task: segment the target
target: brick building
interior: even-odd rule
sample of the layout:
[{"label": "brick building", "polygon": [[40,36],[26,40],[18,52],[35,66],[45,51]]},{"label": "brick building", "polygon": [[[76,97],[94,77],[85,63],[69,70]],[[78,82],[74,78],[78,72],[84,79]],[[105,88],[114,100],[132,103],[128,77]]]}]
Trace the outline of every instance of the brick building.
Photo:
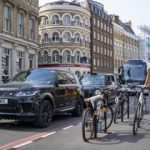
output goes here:
[{"label": "brick building", "polygon": [[114,59],[113,42],[113,26],[111,17],[110,17],[104,9],[104,8],[103,4],[91,0],[87,0],[86,3],[88,3],[84,6],[89,10],[91,14],[91,18],[90,22],[91,26],[91,72],[95,73],[98,72],[102,72],[113,73],[114,69],[113,63]]},{"label": "brick building", "polygon": [[38,47],[38,11],[39,1],[37,0],[0,0],[0,53],[0,80],[1,80],[6,77],[7,78],[11,78],[18,72],[25,69],[33,68],[37,67],[38,53],[39,48]]}]

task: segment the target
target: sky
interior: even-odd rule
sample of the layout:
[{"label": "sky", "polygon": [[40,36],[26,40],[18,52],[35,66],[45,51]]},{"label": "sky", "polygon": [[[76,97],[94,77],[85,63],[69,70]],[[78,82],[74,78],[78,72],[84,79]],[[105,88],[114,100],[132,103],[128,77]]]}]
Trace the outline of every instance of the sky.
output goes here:
[{"label": "sky", "polygon": [[[140,25],[145,25],[150,27],[150,0],[94,0],[103,4],[104,6],[105,11],[109,12],[108,13],[108,14],[112,14],[119,15],[119,16],[122,21],[122,22],[126,22],[130,20],[132,21],[132,25],[133,29],[137,35],[139,32],[139,31],[137,27]],[[39,0],[39,4],[40,6],[50,2],[57,1],[55,0]],[[65,0],[68,1],[72,1],[70,0]]]}]

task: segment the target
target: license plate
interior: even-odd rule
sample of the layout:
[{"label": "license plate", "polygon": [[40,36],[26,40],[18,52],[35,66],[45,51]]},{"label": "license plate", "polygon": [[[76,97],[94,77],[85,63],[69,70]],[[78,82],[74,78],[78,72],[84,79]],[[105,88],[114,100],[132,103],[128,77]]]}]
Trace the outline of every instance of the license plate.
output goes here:
[{"label": "license plate", "polygon": [[8,104],[8,99],[0,99],[0,104]]}]

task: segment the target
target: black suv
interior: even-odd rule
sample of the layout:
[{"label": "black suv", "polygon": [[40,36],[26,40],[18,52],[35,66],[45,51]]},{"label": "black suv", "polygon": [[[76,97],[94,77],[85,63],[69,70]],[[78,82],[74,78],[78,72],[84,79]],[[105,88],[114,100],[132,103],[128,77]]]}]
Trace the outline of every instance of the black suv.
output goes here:
[{"label": "black suv", "polygon": [[47,69],[39,68],[40,69],[35,69],[21,72],[16,75],[10,82],[4,84],[0,84],[0,119],[12,119],[32,121],[39,127],[48,127],[52,119],[53,114],[57,112],[71,112],[75,116],[81,116],[83,109],[83,99],[82,87],[77,79],[74,74],[70,72],[62,70]]},{"label": "black suv", "polygon": [[109,102],[110,104],[114,104],[114,101],[117,95],[117,90],[119,87],[115,76],[113,75],[115,74],[102,73],[98,73],[96,74],[86,74],[82,77],[81,78],[80,80],[82,84],[84,91],[84,97],[86,98],[91,97],[95,95],[100,94],[100,89],[106,90],[105,89],[110,91],[109,94]]}]

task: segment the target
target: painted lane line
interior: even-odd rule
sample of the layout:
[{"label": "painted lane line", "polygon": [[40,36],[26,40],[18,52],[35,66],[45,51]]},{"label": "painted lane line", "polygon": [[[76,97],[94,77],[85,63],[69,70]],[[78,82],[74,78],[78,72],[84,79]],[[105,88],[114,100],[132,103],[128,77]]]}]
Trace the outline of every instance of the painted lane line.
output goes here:
[{"label": "painted lane line", "polygon": [[11,147],[15,149],[23,146],[24,146],[33,142],[34,141],[28,141],[26,142],[25,142],[21,144],[19,144],[13,147]]},{"label": "painted lane line", "polygon": [[[51,132],[53,132],[51,131],[55,129],[56,130],[64,129],[63,128],[64,125],[61,126],[63,127],[59,126],[58,126],[47,131],[40,133],[27,137],[14,141],[0,146],[0,149],[7,150],[17,145],[19,145],[26,142],[31,141],[35,141],[41,138],[44,138],[41,136],[43,136],[50,133]],[[70,124],[71,128],[73,125],[78,125],[76,124],[81,123],[81,121],[77,120],[79,121],[75,121]],[[69,127],[68,125],[67,129]]]},{"label": "painted lane line", "polygon": [[61,128],[65,130],[70,128],[74,126],[73,125],[69,125],[71,126],[68,126],[64,128]]},{"label": "painted lane line", "polygon": [[43,138],[56,133],[56,132],[57,131],[46,134],[40,137],[42,137]]}]

